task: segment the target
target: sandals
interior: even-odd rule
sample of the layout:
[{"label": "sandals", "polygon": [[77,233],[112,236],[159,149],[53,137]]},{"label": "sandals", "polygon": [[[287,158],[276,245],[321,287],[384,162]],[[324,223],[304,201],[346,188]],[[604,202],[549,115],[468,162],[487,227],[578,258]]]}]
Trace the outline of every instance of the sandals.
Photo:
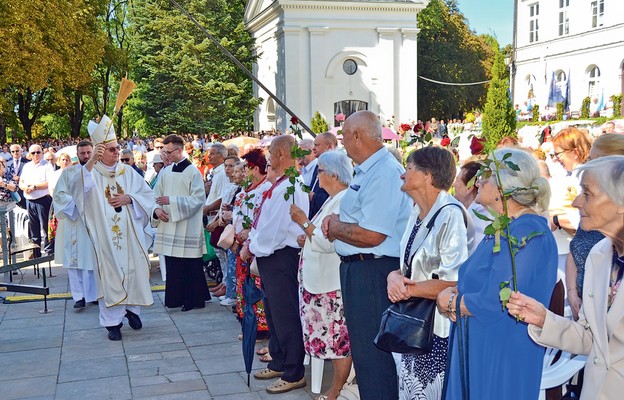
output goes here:
[{"label": "sandals", "polygon": [[260,356],[264,355],[269,353],[269,349],[268,347],[264,347],[256,351],[256,354]]},{"label": "sandals", "polygon": [[270,354],[268,353],[265,354],[259,357],[259,359],[261,362],[265,362],[267,363],[273,360]]},{"label": "sandals", "polygon": [[315,400],[328,400],[328,396],[323,394],[321,395],[319,395],[318,398],[317,396]]}]

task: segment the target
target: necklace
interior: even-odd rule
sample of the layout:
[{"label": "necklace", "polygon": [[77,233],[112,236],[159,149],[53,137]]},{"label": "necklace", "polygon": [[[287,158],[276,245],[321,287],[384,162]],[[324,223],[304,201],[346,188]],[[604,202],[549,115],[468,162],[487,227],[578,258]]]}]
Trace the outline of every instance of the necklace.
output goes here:
[{"label": "necklace", "polygon": [[624,274],[624,259],[619,256],[614,246],[613,251],[613,256],[611,272],[610,277],[608,299],[607,306],[607,310],[609,310],[614,301],[619,288],[621,283],[622,278]]},{"label": "necklace", "polygon": [[524,207],[517,212],[512,215],[512,219],[516,219],[523,215],[527,213],[533,213],[533,211],[532,209],[528,207]]}]

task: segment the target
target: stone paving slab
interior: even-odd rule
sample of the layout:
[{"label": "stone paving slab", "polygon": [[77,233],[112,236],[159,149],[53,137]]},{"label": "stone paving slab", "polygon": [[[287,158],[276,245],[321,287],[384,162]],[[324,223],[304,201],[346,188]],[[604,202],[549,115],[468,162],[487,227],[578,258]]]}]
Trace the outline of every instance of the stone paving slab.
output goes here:
[{"label": "stone paving slab", "polygon": [[[109,342],[106,330],[99,326],[98,307],[90,304],[78,311],[73,308],[74,299],[52,300],[48,302],[49,314],[39,314],[44,302],[0,303],[0,399],[5,400],[74,400],[114,400],[135,399],[184,400],[205,399],[218,400],[287,400],[294,399],[308,400],[317,397],[310,392],[310,386],[282,395],[270,395],[264,390],[272,381],[257,381],[252,376],[250,387],[246,383],[247,377],[241,353],[240,325],[229,308],[220,306],[215,298],[203,308],[183,313],[178,309],[166,309],[163,305],[165,293],[155,292],[154,305],[143,309],[141,315],[144,327],[138,331],[131,330],[125,321],[122,329],[123,341]],[[52,293],[65,293],[68,287],[66,271],[56,266],[48,281]],[[32,285],[41,285],[41,280],[27,270],[23,275],[14,276],[16,282]],[[327,363],[323,388],[328,389],[331,373],[331,365]],[[152,271],[152,284],[162,284],[159,271]],[[252,369],[257,370],[267,366],[256,358]],[[9,292],[0,292],[0,296],[20,296]],[[267,343],[258,343],[258,348]]]}]

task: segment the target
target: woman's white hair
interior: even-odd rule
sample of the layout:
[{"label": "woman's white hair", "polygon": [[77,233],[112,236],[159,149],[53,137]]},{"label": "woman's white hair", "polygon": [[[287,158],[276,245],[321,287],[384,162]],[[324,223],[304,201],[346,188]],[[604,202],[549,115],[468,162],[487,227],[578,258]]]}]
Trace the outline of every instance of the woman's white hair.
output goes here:
[{"label": "woman's white hair", "polygon": [[548,209],[551,193],[549,182],[545,178],[541,176],[539,166],[535,158],[529,152],[516,148],[502,148],[495,151],[494,154],[497,160],[502,160],[506,154],[512,154],[504,161],[510,161],[519,167],[519,172],[510,168],[503,162],[499,170],[503,190],[508,190],[514,188],[528,188],[525,190],[520,190],[513,193],[510,197],[520,204],[533,208],[536,212],[541,213]]},{"label": "woman's white hair", "polygon": [[612,155],[598,158],[590,161],[576,168],[579,173],[590,173],[597,183],[601,191],[607,195],[617,206],[624,206],[624,155]]},{"label": "woman's white hair", "polygon": [[324,170],[326,174],[336,177],[340,182],[346,186],[350,185],[353,175],[353,167],[351,161],[344,152],[336,150],[325,152],[318,157],[318,167]]}]

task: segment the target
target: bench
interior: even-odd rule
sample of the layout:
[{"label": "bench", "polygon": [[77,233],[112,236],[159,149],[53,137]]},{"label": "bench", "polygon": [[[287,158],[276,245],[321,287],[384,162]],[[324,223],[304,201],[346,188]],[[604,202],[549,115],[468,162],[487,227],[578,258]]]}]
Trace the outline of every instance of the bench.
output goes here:
[{"label": "bench", "polygon": [[[43,295],[44,297],[44,309],[40,312],[45,313],[51,312],[49,311],[47,305],[47,296],[51,293],[47,284],[45,269],[42,275],[43,279],[42,286],[26,285],[0,282],[0,290],[23,293]],[[50,264],[54,258],[54,256],[46,256],[7,265],[0,267],[0,274],[8,273],[10,277],[12,272],[30,266],[36,266],[38,271],[38,264],[48,262]]]}]

